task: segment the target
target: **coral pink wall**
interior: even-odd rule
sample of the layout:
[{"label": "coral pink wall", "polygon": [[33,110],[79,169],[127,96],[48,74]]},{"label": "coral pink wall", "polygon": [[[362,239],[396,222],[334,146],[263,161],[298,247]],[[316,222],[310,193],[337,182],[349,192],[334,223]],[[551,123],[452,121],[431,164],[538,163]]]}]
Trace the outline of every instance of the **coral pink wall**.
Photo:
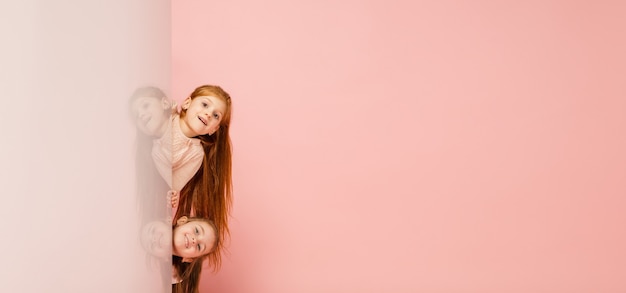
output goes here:
[{"label": "coral pink wall", "polygon": [[311,293],[330,292],[626,292],[626,183],[626,85],[625,3],[617,1],[299,1],[208,1],[173,1],[173,97],[181,100],[197,86],[206,83],[221,84],[234,98],[233,126],[235,199],[230,250],[221,272],[204,274],[202,292],[238,293],[277,292]]}]

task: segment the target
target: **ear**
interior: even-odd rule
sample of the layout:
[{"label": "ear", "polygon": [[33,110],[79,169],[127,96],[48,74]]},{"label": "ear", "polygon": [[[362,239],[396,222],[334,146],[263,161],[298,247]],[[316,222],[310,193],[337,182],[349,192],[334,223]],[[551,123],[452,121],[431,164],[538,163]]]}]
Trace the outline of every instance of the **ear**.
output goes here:
[{"label": "ear", "polygon": [[182,104],[182,109],[186,110],[189,106],[191,102],[191,97],[187,97]]},{"label": "ear", "polygon": [[195,259],[191,258],[183,258],[182,261],[188,263],[190,263]]},{"label": "ear", "polygon": [[164,111],[165,110],[166,110],[170,108],[171,106],[170,102],[166,97],[162,97],[161,100],[161,105]]},{"label": "ear", "polygon": [[179,226],[184,224],[188,222],[188,218],[185,216],[180,217],[177,221],[176,224],[178,226]]}]

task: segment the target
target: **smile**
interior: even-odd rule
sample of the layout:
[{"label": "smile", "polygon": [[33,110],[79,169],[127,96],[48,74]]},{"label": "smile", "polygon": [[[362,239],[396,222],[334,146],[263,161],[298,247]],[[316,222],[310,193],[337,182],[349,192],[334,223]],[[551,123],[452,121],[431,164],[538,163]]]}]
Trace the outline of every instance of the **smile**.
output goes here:
[{"label": "smile", "polygon": [[203,117],[198,116],[198,118],[206,127],[207,123],[206,119],[202,118]]}]

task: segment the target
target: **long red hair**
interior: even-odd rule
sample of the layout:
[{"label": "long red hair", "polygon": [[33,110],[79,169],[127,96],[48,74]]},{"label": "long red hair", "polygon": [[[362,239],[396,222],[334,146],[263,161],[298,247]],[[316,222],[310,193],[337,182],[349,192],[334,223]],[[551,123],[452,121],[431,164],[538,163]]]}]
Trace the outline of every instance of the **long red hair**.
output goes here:
[{"label": "long red hair", "polygon": [[[232,203],[232,146],[229,134],[232,106],[230,95],[219,86],[211,85],[204,85],[195,89],[190,95],[191,99],[201,96],[213,96],[222,100],[227,106],[217,131],[211,135],[204,135],[196,137],[201,140],[205,155],[201,167],[187,184],[180,190],[180,202],[175,216],[174,221],[185,215],[192,215],[196,217],[206,218],[213,222],[216,227],[218,244],[213,252],[207,257],[209,264],[215,271],[219,270],[221,263],[221,256],[226,240],[230,235],[228,227],[228,219]],[[180,114],[183,118],[187,110],[183,110]]]},{"label": "long red hair", "polygon": [[191,262],[182,262],[182,258],[173,256],[173,269],[177,270],[180,277],[182,281],[178,283],[172,285],[172,293],[199,293],[199,285],[203,263],[206,256],[200,257],[195,259]]}]

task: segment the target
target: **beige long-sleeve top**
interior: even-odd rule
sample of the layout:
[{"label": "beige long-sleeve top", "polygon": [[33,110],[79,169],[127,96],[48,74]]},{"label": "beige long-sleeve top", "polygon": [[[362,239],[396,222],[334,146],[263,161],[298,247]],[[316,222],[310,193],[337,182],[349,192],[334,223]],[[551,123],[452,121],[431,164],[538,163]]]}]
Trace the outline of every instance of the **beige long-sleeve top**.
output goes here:
[{"label": "beige long-sleeve top", "polygon": [[202,163],[205,154],[200,139],[186,137],[180,128],[180,119],[178,114],[172,114],[168,128],[162,137],[153,141],[152,155],[156,168],[160,174],[168,184],[172,190],[180,191],[199,169]]}]

